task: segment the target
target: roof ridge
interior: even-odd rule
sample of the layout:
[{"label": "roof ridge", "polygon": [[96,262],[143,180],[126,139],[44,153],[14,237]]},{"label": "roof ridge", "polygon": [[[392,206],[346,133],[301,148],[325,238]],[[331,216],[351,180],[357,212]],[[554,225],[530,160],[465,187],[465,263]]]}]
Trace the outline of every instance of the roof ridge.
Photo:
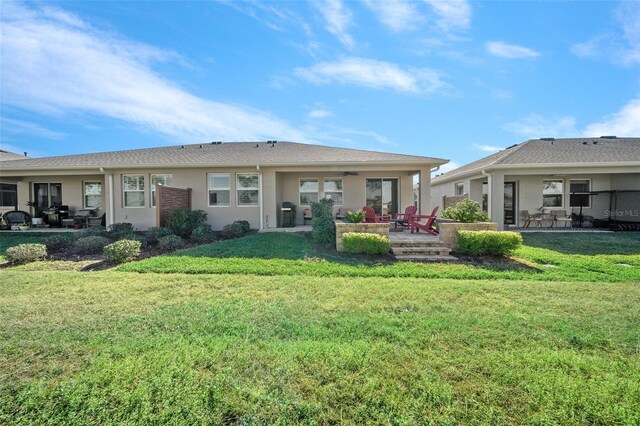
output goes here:
[{"label": "roof ridge", "polygon": [[528,144],[533,140],[531,139],[530,139],[526,141],[511,147],[505,148],[505,150],[511,150],[507,154],[502,157],[497,161],[493,163],[489,164],[490,165],[499,164],[503,164],[503,161],[507,159],[524,146]]}]

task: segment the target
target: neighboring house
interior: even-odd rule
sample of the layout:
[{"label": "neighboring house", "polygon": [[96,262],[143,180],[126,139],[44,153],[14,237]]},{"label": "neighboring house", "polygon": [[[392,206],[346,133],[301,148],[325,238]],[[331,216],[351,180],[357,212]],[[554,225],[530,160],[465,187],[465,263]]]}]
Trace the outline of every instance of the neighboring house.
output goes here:
[{"label": "neighboring house", "polygon": [[356,209],[369,205],[386,214],[395,213],[414,203],[413,176],[420,175],[421,212],[428,212],[430,205],[430,170],[448,161],[442,159],[286,142],[222,142],[52,157],[0,161],[0,182],[17,187],[14,209],[27,210],[26,201],[35,200],[42,207],[53,205],[67,205],[73,210],[99,207],[106,216],[106,223],[129,222],[141,230],[156,225],[155,198],[156,184],[191,189],[192,208],[207,211],[209,224],[216,230],[236,220],[248,220],[253,228],[273,228],[280,225],[280,207],[283,201],[294,202],[299,208],[298,223],[302,224],[302,210],[322,197],[335,200],[335,211],[340,207]]},{"label": "neighboring house", "polygon": [[616,219],[621,221],[640,222],[640,138],[627,138],[611,136],[604,136],[599,138],[578,138],[562,139],[546,138],[529,140],[433,178],[432,183],[432,205],[442,205],[442,196],[464,195],[486,206],[490,217],[502,229],[510,225],[523,226],[522,212],[540,213],[542,208],[556,214],[579,214],[581,205],[583,215],[602,220]]}]

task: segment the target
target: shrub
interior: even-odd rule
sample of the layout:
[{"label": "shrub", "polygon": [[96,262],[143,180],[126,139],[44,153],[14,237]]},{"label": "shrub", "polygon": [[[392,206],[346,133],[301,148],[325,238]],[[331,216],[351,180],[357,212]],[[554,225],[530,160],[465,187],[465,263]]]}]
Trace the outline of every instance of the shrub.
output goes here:
[{"label": "shrub", "polygon": [[184,240],[180,237],[176,235],[167,235],[169,236],[160,237],[158,240],[158,248],[169,251],[178,249],[184,247]]},{"label": "shrub", "polygon": [[249,222],[245,220],[236,221],[231,224],[224,226],[222,233],[223,237],[229,239],[241,237],[250,231],[250,226]]},{"label": "shrub", "polygon": [[114,240],[131,239],[134,235],[134,226],[130,223],[115,223],[108,227],[108,236]]},{"label": "shrub", "polygon": [[520,246],[523,241],[522,237],[519,233],[506,231],[468,231],[462,230],[457,232],[459,236],[458,245],[458,250],[463,253],[473,256],[486,255],[504,255],[512,252]]},{"label": "shrub", "polygon": [[190,210],[183,208],[179,208],[172,211],[167,218],[166,222],[166,226],[172,229],[174,234],[183,238],[189,238],[194,229],[206,222],[207,213],[202,210]]},{"label": "shrub", "polygon": [[486,222],[490,220],[488,216],[482,211],[479,203],[469,199],[465,199],[460,201],[455,205],[444,210],[442,214],[442,218],[451,219],[460,222],[467,223],[482,222]]},{"label": "shrub", "polygon": [[140,255],[141,245],[141,241],[131,240],[120,240],[104,246],[103,252],[107,261],[114,263],[123,263],[134,259]]},{"label": "shrub", "polygon": [[193,230],[190,236],[190,239],[197,242],[207,242],[212,241],[214,237],[214,233],[210,225],[206,224],[201,224]]},{"label": "shrub", "polygon": [[391,246],[388,238],[377,234],[367,233],[358,233],[351,232],[343,234],[343,246],[345,251],[351,253],[383,254],[388,253],[390,250]]},{"label": "shrub", "polygon": [[350,210],[346,213],[346,216],[343,221],[350,223],[360,223],[364,221],[365,215],[364,211],[358,210],[354,212]]},{"label": "shrub", "polygon": [[61,250],[70,245],[75,238],[75,235],[64,233],[59,233],[61,234],[56,234],[45,237],[42,241],[49,251],[53,252]]},{"label": "shrub", "polygon": [[335,224],[333,218],[333,200],[329,199],[322,199],[311,204],[312,214],[312,234],[313,238],[317,243],[326,244],[335,244]]},{"label": "shrub", "polygon": [[166,227],[151,227],[144,233],[145,243],[148,244],[156,244],[159,238],[170,235],[173,235],[173,229]]},{"label": "shrub", "polygon": [[96,236],[90,236],[77,239],[73,244],[73,248],[75,253],[83,255],[92,254],[96,254],[101,253],[104,247],[112,241],[104,237]]},{"label": "shrub", "polygon": [[76,233],[75,236],[78,238],[80,238],[92,236],[97,236],[104,237],[108,238],[113,237],[105,228],[99,227],[92,227],[90,228],[86,228]]},{"label": "shrub", "polygon": [[19,264],[42,260],[47,256],[47,247],[43,244],[31,244],[21,244],[7,249],[5,255],[8,262],[12,264]]}]

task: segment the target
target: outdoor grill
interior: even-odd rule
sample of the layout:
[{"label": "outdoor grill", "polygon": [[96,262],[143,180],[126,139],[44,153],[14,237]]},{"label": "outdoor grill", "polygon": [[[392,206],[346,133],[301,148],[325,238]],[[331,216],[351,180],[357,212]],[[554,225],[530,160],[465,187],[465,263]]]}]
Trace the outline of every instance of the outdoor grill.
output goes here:
[{"label": "outdoor grill", "polygon": [[295,227],[296,208],[294,204],[290,202],[283,202],[281,207],[282,219],[282,227]]},{"label": "outdoor grill", "polygon": [[43,210],[43,214],[47,222],[50,227],[62,227],[63,219],[68,218],[69,216],[69,206],[65,205],[61,205],[59,206],[51,206],[47,209]]}]

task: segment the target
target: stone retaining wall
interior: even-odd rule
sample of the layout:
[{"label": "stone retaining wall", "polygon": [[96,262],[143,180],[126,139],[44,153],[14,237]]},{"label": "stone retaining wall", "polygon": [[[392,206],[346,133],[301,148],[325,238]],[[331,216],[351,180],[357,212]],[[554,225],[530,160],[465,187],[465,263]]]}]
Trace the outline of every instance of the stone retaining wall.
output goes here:
[{"label": "stone retaining wall", "polygon": [[443,241],[444,245],[454,251],[458,249],[458,230],[480,231],[484,230],[497,231],[497,223],[489,222],[466,223],[456,222],[452,222],[450,223],[439,223],[438,227],[440,240]]},{"label": "stone retaining wall", "polygon": [[368,233],[380,235],[387,237],[389,236],[389,223],[347,223],[340,221],[335,221],[336,231],[336,251],[343,251],[343,245],[342,238],[344,234],[348,232],[363,233]]}]

